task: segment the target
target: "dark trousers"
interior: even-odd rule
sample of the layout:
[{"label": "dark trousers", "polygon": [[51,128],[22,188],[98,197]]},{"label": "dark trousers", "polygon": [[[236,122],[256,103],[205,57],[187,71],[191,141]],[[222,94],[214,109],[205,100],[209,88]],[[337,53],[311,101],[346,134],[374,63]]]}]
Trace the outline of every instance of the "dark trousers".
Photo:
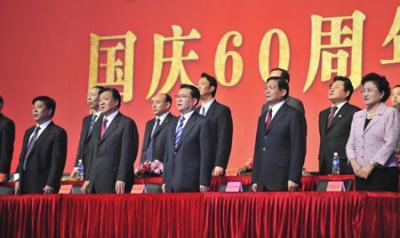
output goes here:
[{"label": "dark trousers", "polygon": [[366,180],[362,178],[356,176],[356,191],[379,191],[398,192],[398,167],[390,167],[388,168],[375,168]]}]

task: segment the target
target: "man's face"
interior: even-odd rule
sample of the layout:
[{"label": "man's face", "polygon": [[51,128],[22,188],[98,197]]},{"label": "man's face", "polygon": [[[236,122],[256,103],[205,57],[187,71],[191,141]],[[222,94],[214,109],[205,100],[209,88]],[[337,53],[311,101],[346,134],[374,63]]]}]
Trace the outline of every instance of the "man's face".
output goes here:
[{"label": "man's face", "polygon": [[286,93],[286,90],[280,90],[278,86],[278,81],[276,80],[269,80],[265,85],[265,93],[266,101],[269,103],[274,104],[282,100]]},{"label": "man's face", "polygon": [[346,92],[344,86],[344,82],[339,80],[338,80],[334,82],[329,86],[328,97],[328,99],[333,103],[340,103],[345,101],[347,96],[351,93],[350,92]]},{"label": "man's face", "polygon": [[392,90],[392,94],[391,98],[393,105],[399,104],[400,102],[400,87],[397,87]]},{"label": "man's face", "polygon": [[117,110],[118,101],[114,100],[113,96],[112,98],[112,94],[110,91],[106,91],[106,92],[101,93],[99,97],[99,101],[100,111],[106,116],[110,115],[112,113]]},{"label": "man's face", "polygon": [[166,95],[162,94],[158,94],[154,96],[153,96],[151,100],[152,104],[152,110],[155,116],[160,116],[170,110],[170,103],[165,101],[166,99]]},{"label": "man's face", "polygon": [[50,119],[51,119],[52,110],[47,108],[44,102],[37,100],[39,101],[35,101],[35,102],[32,106],[32,114],[33,118],[36,122],[40,124]]},{"label": "man's face", "polygon": [[203,77],[199,80],[198,84],[198,88],[202,97],[205,96],[211,95],[214,90],[215,90],[214,86],[210,86],[210,82],[204,77]]},{"label": "man's face", "polygon": [[95,88],[91,88],[89,91],[87,99],[87,105],[88,105],[90,109],[97,110],[99,106],[99,89]]},{"label": "man's face", "polygon": [[192,111],[192,110],[195,106],[197,102],[197,100],[192,98],[191,95],[191,90],[187,88],[181,88],[179,91],[177,96],[176,97],[176,105],[178,110],[182,113],[186,113]]}]

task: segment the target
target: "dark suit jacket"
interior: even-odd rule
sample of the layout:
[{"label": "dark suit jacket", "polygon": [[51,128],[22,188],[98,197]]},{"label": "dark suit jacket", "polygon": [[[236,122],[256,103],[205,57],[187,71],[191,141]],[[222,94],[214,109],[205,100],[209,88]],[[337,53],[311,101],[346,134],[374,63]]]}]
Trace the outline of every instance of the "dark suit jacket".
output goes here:
[{"label": "dark suit jacket", "polygon": [[23,168],[24,158],[27,151],[27,147],[31,134],[33,133],[36,126],[29,128],[25,133],[17,171],[20,174],[21,194],[42,193],[42,189],[47,185],[55,189],[55,192],[58,192],[60,186],[60,182],[63,172],[66,160],[67,146],[67,134],[65,130],[52,122],[51,122],[42,133],[36,141],[28,158],[26,170],[24,172]]},{"label": "dark suit jacket", "polygon": [[14,147],[15,131],[15,125],[13,121],[2,114],[0,112],[0,173],[2,173],[9,174],[10,170]]},{"label": "dark suit jacket", "polygon": [[[160,126],[158,130],[154,132],[153,139],[154,140],[153,145],[153,156],[152,160],[158,160],[162,162],[163,162],[166,142],[167,133],[169,126],[175,122],[176,121],[176,117],[170,113],[169,113]],[[146,160],[145,156],[145,152],[150,142],[150,137],[156,120],[154,117],[153,119],[148,121],[145,128],[144,139],[143,139],[141,159],[140,162],[142,163]]]},{"label": "dark suit jacket", "polygon": [[[78,149],[75,161],[75,166],[77,166],[79,160],[82,159],[82,161],[84,165],[84,172],[85,176],[87,175],[88,171],[87,167],[88,162],[87,162],[89,154],[90,148],[90,144],[89,146],[91,135],[93,134],[88,134],[90,126],[92,115],[88,115],[83,118],[81,131],[80,136]],[[97,119],[96,123],[100,121],[98,120]]]},{"label": "dark suit jacket", "polygon": [[102,139],[100,136],[102,117],[100,117],[98,122],[95,125],[92,133],[90,159],[88,168],[89,174],[87,177],[90,182],[89,192],[93,193],[115,193],[115,184],[117,180],[125,182],[125,192],[129,193],[133,183],[133,165],[136,159],[138,148],[138,133],[136,125],[132,119],[125,116],[119,112],[108,127]]},{"label": "dark suit jacket", "polygon": [[288,190],[288,179],[300,184],[302,171],[306,152],[306,123],[304,115],[298,110],[294,109],[285,102],[274,117],[267,131],[265,129],[266,111],[259,117],[256,138],[254,154],[254,167],[252,179],[252,183],[257,183],[260,190],[264,188],[268,190]]},{"label": "dark suit jacket", "polygon": [[[305,112],[304,106],[302,102],[298,99],[294,98],[290,96],[288,96],[287,100],[286,98],[286,103],[290,106],[300,111],[304,114]],[[262,113],[266,112],[268,110],[269,106],[268,102],[262,105]]]},{"label": "dark suit jacket", "polygon": [[200,116],[195,110],[189,119],[183,130],[176,151],[175,148],[175,133],[178,121],[177,119],[170,127],[168,133],[165,157],[164,160],[164,166],[163,181],[166,185],[166,192],[199,192],[199,185],[209,186],[211,177],[212,165],[211,151],[210,128],[208,120],[204,117]]},{"label": "dark suit jacket", "polygon": [[[218,166],[226,168],[228,163],[232,145],[233,123],[230,109],[226,106],[215,101],[211,105],[205,116],[210,122],[212,124],[212,128],[211,132],[214,138],[215,138],[212,144],[215,150],[213,153],[215,154],[215,159],[214,166]],[[195,111],[199,112],[200,108],[199,106]]]},{"label": "dark suit jacket", "polygon": [[361,109],[346,102],[340,109],[337,113],[332,122],[329,128],[327,128],[328,117],[330,112],[330,107],[320,112],[319,117],[319,132],[320,136],[319,157],[319,168],[320,174],[326,175],[331,174],[332,170],[332,158],[334,152],[338,152],[340,160],[340,168],[341,174],[352,174],[353,172],[351,167],[348,163],[345,150],[348,139],[350,133],[353,116],[354,113]]}]

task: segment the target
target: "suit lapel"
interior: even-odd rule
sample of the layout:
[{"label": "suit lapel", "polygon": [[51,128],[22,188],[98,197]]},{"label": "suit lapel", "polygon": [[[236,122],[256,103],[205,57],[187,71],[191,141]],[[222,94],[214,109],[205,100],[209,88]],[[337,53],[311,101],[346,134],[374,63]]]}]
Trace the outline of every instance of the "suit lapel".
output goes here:
[{"label": "suit lapel", "polygon": [[155,118],[151,120],[148,125],[148,129],[145,133],[144,138],[145,136],[144,144],[145,142],[144,148],[148,148],[147,147],[150,141],[150,137],[152,130],[154,126],[155,120]]},{"label": "suit lapel", "polygon": [[[170,112],[159,127],[158,130],[155,131],[153,136],[155,136],[162,131],[164,127],[168,124],[171,119],[172,116]],[[154,127],[154,123],[153,121],[153,125]]]},{"label": "suit lapel", "polygon": [[[332,128],[342,117],[346,114],[348,106],[348,102],[344,104],[336,114],[333,119],[329,128],[327,128],[328,130]],[[329,112],[328,115],[326,118],[329,116]]]},{"label": "suit lapel", "polygon": [[118,126],[120,120],[121,114],[119,111],[118,113],[112,121],[111,123],[106,130],[104,136],[100,139],[100,143],[102,143],[105,139],[106,138],[114,131],[115,131]]},{"label": "suit lapel", "polygon": [[381,105],[376,114],[371,120],[367,126],[364,131],[364,134],[372,127],[378,122],[380,121],[380,118],[384,115],[384,111],[387,109],[382,105]]},{"label": "suit lapel", "polygon": [[277,113],[272,120],[266,132],[267,135],[271,129],[274,125],[274,124],[278,123],[281,118],[285,116],[288,106],[286,102],[285,102],[278,111]]},{"label": "suit lapel", "polygon": [[52,126],[54,126],[53,122],[51,122],[44,130],[34,144],[30,154],[32,154],[33,151],[47,138],[50,132]]},{"label": "suit lapel", "polygon": [[215,111],[217,106],[217,102],[215,99],[214,101],[209,108],[206,114],[206,117],[209,118],[213,115],[215,115]]},{"label": "suit lapel", "polygon": [[196,113],[198,112],[193,112],[193,113],[189,119],[189,120],[185,126],[183,130],[182,134],[179,140],[179,143],[176,150],[180,149],[179,148],[182,144],[184,140],[187,136],[195,124],[199,116],[200,115]]}]

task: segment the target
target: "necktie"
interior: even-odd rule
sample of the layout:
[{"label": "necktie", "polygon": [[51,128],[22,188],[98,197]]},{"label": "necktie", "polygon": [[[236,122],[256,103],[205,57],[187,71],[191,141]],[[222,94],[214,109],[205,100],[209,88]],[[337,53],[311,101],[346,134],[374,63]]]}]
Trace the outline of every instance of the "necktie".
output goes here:
[{"label": "necktie", "polygon": [[327,128],[329,128],[333,120],[335,113],[338,108],[337,106],[333,106],[330,111],[328,118]]},{"label": "necktie", "polygon": [[107,119],[104,118],[102,124],[100,138],[104,138],[103,137],[107,128]]},{"label": "necktie", "polygon": [[178,123],[178,128],[176,129],[175,140],[175,149],[176,149],[178,144],[183,130],[184,120],[185,120],[184,116],[181,116]]},{"label": "necktie", "polygon": [[90,136],[93,130],[94,125],[97,117],[98,116],[94,114],[91,118],[91,119],[88,132],[87,135],[87,137]]},{"label": "necktie", "polygon": [[160,125],[160,120],[158,117],[156,121],[155,127],[153,127],[153,129],[149,139],[149,142],[147,146],[145,154],[146,160],[150,160],[152,161],[154,160],[153,156],[153,152],[154,136],[155,132],[159,129]]},{"label": "necktie", "polygon": [[270,108],[268,112],[267,112],[265,124],[265,130],[267,130],[272,120],[272,108]]},{"label": "necktie", "polygon": [[156,131],[158,131],[160,126],[160,120],[161,119],[157,118],[155,126],[152,131],[151,137],[152,139]]},{"label": "necktie", "polygon": [[200,110],[200,115],[205,116],[206,112],[205,114],[205,108],[203,105]]},{"label": "necktie", "polygon": [[23,168],[23,170],[27,170],[26,169],[28,158],[31,152],[36,140],[37,140],[39,129],[40,131],[40,126],[37,126],[34,131],[32,138],[29,140],[26,153],[24,157]]}]

